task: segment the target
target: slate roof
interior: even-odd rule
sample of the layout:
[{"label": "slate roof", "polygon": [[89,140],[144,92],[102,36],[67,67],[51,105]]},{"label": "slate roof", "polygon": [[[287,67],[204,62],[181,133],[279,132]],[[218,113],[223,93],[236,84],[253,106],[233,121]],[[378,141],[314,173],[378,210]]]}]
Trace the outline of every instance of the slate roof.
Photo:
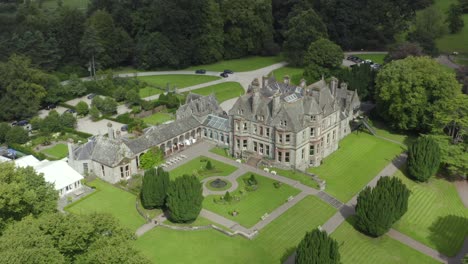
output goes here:
[{"label": "slate roof", "polygon": [[205,116],[211,114],[222,114],[223,112],[218,103],[214,94],[206,96],[190,93],[187,96],[186,101],[184,105],[180,106],[176,113],[177,119],[188,118],[186,117],[195,116],[200,117]]},{"label": "slate roof", "polygon": [[186,118],[177,120],[171,123],[151,127],[145,130],[144,134],[136,139],[130,140],[125,140],[125,143],[132,152],[136,154],[141,152],[147,149],[160,144],[175,137],[190,131],[200,126],[202,122],[192,116]]},{"label": "slate roof", "polygon": [[96,140],[94,148],[91,157],[91,159],[95,161],[110,167],[115,167],[120,164],[127,159],[134,157],[135,155],[126,144],[122,144],[122,141],[115,139],[110,139],[103,136],[99,136]]},{"label": "slate roof", "polygon": [[94,149],[95,143],[95,138],[93,138],[93,139],[84,144],[80,145],[74,149],[73,150],[73,159],[76,160],[90,160]]},{"label": "slate roof", "polygon": [[230,126],[229,119],[217,116],[211,115],[209,115],[205,120],[203,123],[204,126],[213,128],[214,129],[221,131],[228,132],[230,131]]}]

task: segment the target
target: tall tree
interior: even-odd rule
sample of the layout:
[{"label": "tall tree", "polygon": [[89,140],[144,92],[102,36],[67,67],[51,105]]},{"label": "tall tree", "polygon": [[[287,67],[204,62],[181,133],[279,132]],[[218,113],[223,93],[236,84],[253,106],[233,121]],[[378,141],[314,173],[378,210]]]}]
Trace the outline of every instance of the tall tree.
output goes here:
[{"label": "tall tree", "polygon": [[185,175],[177,178],[169,184],[169,187],[167,193],[167,201],[166,205],[169,210],[169,218],[174,222],[191,222],[195,220],[198,216],[201,210],[202,206],[203,199],[202,190],[202,186],[199,180],[194,176]]},{"label": "tall tree", "polygon": [[336,73],[339,80],[344,82],[348,84],[348,89],[353,90],[357,90],[359,97],[362,101],[374,100],[375,86],[376,71],[372,69],[370,64],[365,63],[355,66],[350,69],[348,68],[341,69]]},{"label": "tall tree", "polygon": [[304,75],[310,82],[314,81],[319,80],[321,76],[329,77],[331,73],[336,71],[341,66],[344,56],[342,49],[331,41],[327,39],[320,39],[311,43],[309,47],[305,56],[304,60],[306,67]]},{"label": "tall tree", "polygon": [[421,137],[409,147],[408,152],[408,169],[409,175],[413,178],[418,181],[425,182],[438,171],[440,164],[440,149],[436,141],[435,141],[430,137],[424,136],[426,137]]},{"label": "tall tree", "polygon": [[460,92],[460,86],[456,80],[454,74],[446,71],[440,64],[428,57],[409,57],[402,60],[393,61],[380,70],[377,76],[376,83],[376,95],[377,107],[382,117],[394,128],[407,131],[415,131],[424,132],[428,131],[431,123],[437,102],[441,100],[449,100],[455,98]]},{"label": "tall tree", "polygon": [[418,57],[424,55],[422,49],[422,48],[418,43],[404,42],[403,43],[399,43],[394,45],[390,47],[388,54],[385,57],[385,62],[387,63],[394,60],[398,60],[403,59],[410,56]]},{"label": "tall tree", "polygon": [[451,4],[447,13],[447,17],[446,21],[448,24],[448,28],[449,26],[450,33],[454,34],[460,32],[461,30],[464,26],[464,21],[462,17],[463,13],[462,7],[460,5],[456,4]]},{"label": "tall tree", "polygon": [[94,27],[90,26],[91,27],[87,27],[80,42],[80,46],[81,54],[85,57],[89,59],[88,64],[88,69],[91,76],[96,76],[96,68],[97,61],[96,63],[97,58],[100,54],[104,52],[104,48],[100,42],[97,31]]},{"label": "tall tree", "polygon": [[435,40],[446,34],[448,30],[447,26],[445,23],[445,18],[443,13],[435,7],[430,7],[418,13],[414,25],[414,29],[408,36],[410,41],[416,42],[420,44],[423,49],[425,53],[434,56],[438,54],[438,50],[435,44]]},{"label": "tall tree", "polygon": [[386,233],[396,221],[397,221],[407,212],[408,202],[410,192],[406,186],[401,180],[395,177],[381,177],[374,188],[367,186],[364,190],[360,192],[357,199],[356,212],[357,219],[356,224],[356,228],[366,234],[374,237],[378,237]]},{"label": "tall tree", "polygon": [[0,231],[4,229],[5,225],[14,221],[18,221],[27,216],[27,215],[38,216],[44,213],[56,212],[58,195],[52,184],[46,182],[43,176],[36,173],[33,168],[16,168],[13,163],[0,163]]},{"label": "tall tree", "polygon": [[145,170],[153,168],[158,165],[162,163],[164,159],[164,152],[158,147],[152,147],[154,148],[150,148],[147,152],[143,154],[140,160],[140,164],[141,168],[145,169]]},{"label": "tall tree", "polygon": [[152,168],[145,172],[143,180],[141,195],[142,205],[146,208],[150,209],[155,208],[160,208],[164,207],[166,201],[167,195],[167,190],[169,186],[169,173],[165,171],[161,168],[156,169]]},{"label": "tall tree", "polygon": [[179,66],[179,62],[176,50],[175,51],[174,46],[170,40],[160,32],[154,32],[146,35],[141,36],[137,38],[136,53],[136,61],[139,67],[143,69],[149,69],[169,67],[175,68]]},{"label": "tall tree", "polygon": [[80,41],[83,37],[85,26],[85,17],[82,11],[66,7],[63,7],[56,10],[58,14],[56,18],[53,22],[53,30],[57,40],[59,49],[63,55],[62,62],[67,64],[69,63],[76,64],[80,64],[81,61],[80,56]]},{"label": "tall tree", "polygon": [[321,231],[315,228],[313,231],[305,233],[306,234],[299,244],[297,250],[297,254],[295,260],[295,264],[317,264],[321,263],[336,264],[340,264],[340,254],[338,248],[338,242],[329,236],[326,231]]},{"label": "tall tree", "polygon": [[294,65],[304,65],[304,58],[311,43],[321,38],[327,38],[328,36],[326,27],[321,19],[313,9],[307,9],[309,10],[298,11],[296,15],[288,19],[288,28],[285,34],[285,39],[283,47],[287,60]]}]

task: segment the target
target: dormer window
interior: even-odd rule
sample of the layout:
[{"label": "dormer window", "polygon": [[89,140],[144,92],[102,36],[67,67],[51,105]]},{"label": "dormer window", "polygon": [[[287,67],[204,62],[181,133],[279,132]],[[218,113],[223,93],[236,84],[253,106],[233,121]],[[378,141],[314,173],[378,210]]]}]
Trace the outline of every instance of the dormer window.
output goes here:
[{"label": "dormer window", "polygon": [[280,123],[281,126],[287,126],[287,121],[285,120],[281,120]]},{"label": "dormer window", "polygon": [[243,115],[243,110],[241,109],[239,109],[238,112],[239,115]]},{"label": "dormer window", "polygon": [[311,120],[314,121],[316,121],[316,115],[312,115],[314,116],[311,116]]}]

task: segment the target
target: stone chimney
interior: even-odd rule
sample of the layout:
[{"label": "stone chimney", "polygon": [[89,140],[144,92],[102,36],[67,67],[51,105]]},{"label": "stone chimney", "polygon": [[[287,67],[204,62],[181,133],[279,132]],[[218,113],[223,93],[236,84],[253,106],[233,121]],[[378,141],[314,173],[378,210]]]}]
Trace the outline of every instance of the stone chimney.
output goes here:
[{"label": "stone chimney", "polygon": [[274,116],[279,110],[281,106],[281,101],[280,93],[276,93],[273,95],[272,106],[272,116]]},{"label": "stone chimney", "polygon": [[336,90],[338,86],[338,79],[337,79],[334,77],[332,77],[330,83],[330,87],[331,93],[334,97],[336,94]]},{"label": "stone chimney", "polygon": [[268,76],[263,76],[262,79],[262,88],[265,88],[268,84]]},{"label": "stone chimney", "polygon": [[306,80],[305,79],[301,79],[299,87],[300,86],[302,88],[306,88]]},{"label": "stone chimney", "polygon": [[107,125],[108,129],[108,138],[113,140],[114,139],[115,139],[113,127],[112,129],[112,124],[110,121]]},{"label": "stone chimney", "polygon": [[116,139],[119,140],[121,139],[121,132],[122,131],[118,130],[116,132]]},{"label": "stone chimney", "polygon": [[290,77],[287,75],[286,74],[283,78],[283,82],[287,85],[291,84],[290,83]]},{"label": "stone chimney", "polygon": [[346,90],[347,90],[347,83],[343,82],[340,84],[340,88]]},{"label": "stone chimney", "polygon": [[73,151],[74,145],[74,140],[70,138],[69,138],[67,142],[68,148],[68,161],[69,163],[73,163],[74,159]]}]

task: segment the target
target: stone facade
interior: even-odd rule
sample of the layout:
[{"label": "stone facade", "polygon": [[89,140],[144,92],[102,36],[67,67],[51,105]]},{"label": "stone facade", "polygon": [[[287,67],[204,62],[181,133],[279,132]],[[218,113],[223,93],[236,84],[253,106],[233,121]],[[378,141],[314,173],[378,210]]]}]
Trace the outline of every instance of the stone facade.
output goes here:
[{"label": "stone facade", "polygon": [[247,94],[240,97],[229,112],[233,136],[231,151],[234,156],[245,158],[252,156],[269,159],[278,166],[294,168],[303,170],[311,166],[318,166],[325,157],[337,150],[339,141],[350,132],[349,123],[358,112],[360,101],[356,91],[349,91],[344,83],[338,88],[338,80],[333,77],[329,84],[323,80],[308,86],[303,79],[300,86],[290,85],[288,77],[282,82],[278,82],[273,78],[263,78],[261,86],[258,80],[254,80],[250,86]]}]

